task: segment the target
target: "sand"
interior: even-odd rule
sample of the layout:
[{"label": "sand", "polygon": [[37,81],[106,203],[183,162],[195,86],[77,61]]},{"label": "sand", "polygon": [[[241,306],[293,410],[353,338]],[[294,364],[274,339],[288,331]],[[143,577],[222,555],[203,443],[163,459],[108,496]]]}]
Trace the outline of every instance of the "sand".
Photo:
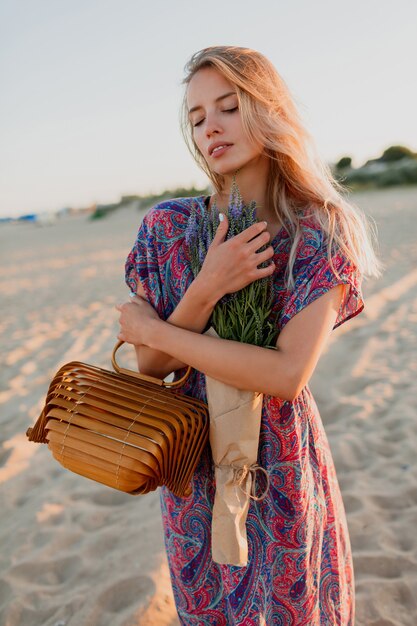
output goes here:
[{"label": "sand", "polygon": [[[130,207],[91,223],[84,216],[65,217],[53,225],[0,224],[1,361],[0,378],[0,546],[0,625],[10,626],[178,626],[164,547],[158,491],[135,498],[73,474],[56,463],[46,446],[27,442],[25,431],[39,416],[51,377],[63,363],[76,359],[111,369],[110,355],[117,340],[119,314],[113,304],[129,299],[124,279],[124,262],[136,236],[142,214]],[[417,361],[416,357],[417,285],[417,187],[409,187],[351,195],[377,222],[382,255],[387,267],[383,277],[364,282],[365,312],[333,332],[310,383],[323,419],[333,453],[347,513],[354,558],[357,598],[357,626],[409,626],[417,624],[417,473],[415,461],[417,448]],[[135,366],[132,346],[124,346],[119,352],[124,367]]]}]

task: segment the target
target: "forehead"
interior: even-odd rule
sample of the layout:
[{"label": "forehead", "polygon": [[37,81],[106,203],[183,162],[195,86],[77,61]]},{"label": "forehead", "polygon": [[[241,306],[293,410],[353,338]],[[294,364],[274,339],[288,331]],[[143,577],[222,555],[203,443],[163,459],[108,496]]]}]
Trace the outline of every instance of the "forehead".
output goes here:
[{"label": "forehead", "polygon": [[236,93],[236,89],[234,85],[227,80],[219,71],[214,68],[202,68],[196,72],[189,82],[187,90],[187,105],[189,111],[195,107],[204,106],[219,97],[227,93]]}]

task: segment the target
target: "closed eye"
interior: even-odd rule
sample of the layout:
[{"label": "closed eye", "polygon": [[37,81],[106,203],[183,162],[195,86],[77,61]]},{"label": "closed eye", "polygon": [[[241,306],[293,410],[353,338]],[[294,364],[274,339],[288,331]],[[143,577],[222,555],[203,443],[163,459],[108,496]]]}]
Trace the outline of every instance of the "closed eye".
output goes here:
[{"label": "closed eye", "polygon": [[[225,110],[222,112],[226,113],[230,113],[234,112],[238,110],[238,108],[237,106],[231,109]],[[198,126],[203,122],[205,118],[201,119],[203,120],[198,121],[200,122],[194,124],[193,127],[197,127]]]}]

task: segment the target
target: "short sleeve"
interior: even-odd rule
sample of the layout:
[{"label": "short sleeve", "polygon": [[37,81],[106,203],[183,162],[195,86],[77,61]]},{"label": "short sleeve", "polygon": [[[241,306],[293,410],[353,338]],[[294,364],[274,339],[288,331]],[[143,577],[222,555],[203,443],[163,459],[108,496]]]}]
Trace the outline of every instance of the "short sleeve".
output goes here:
[{"label": "short sleeve", "polygon": [[125,262],[125,281],[130,290],[136,293],[139,282],[143,287],[147,300],[157,312],[161,319],[167,320],[175,309],[193,278],[191,268],[184,250],[185,231],[190,213],[190,198],[176,198],[171,200],[164,200],[150,209],[145,215],[139,228],[135,242]]},{"label": "short sleeve", "polygon": [[334,273],[327,256],[327,246],[323,241],[322,232],[311,230],[303,238],[298,250],[294,267],[295,288],[290,294],[279,315],[279,330],[281,330],[291,318],[318,298],[339,284],[346,284],[343,297],[333,329],[359,314],[364,308],[364,303],[362,291],[362,276],[359,270],[346,255],[339,251],[332,256],[332,264],[338,273],[339,277]]},{"label": "short sleeve", "polygon": [[166,320],[170,313],[166,311],[164,299],[164,286],[161,278],[160,265],[158,253],[158,243],[155,231],[155,221],[157,218],[154,207],[145,215],[139,228],[135,242],[127,257],[125,264],[125,281],[127,285],[133,292],[137,292],[138,283],[140,282],[144,290],[148,301],[157,312],[160,318]]}]

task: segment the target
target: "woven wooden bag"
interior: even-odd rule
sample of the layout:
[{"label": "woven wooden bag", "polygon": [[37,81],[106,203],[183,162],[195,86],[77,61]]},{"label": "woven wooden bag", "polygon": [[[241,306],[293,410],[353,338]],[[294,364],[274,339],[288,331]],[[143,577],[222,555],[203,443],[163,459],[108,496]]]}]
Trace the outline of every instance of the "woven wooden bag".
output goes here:
[{"label": "woven wooden bag", "polygon": [[186,497],[191,494],[190,480],[208,438],[209,418],[207,405],[198,399],[175,393],[171,389],[181,386],[190,375],[191,366],[179,381],[169,382],[119,367],[116,361],[116,351],[124,342],[120,341],[113,347],[112,362],[115,372],[73,360],[62,366],[51,381],[43,409],[35,425],[26,431],[29,441],[47,443],[55,459],[67,469],[98,482],[133,495],[144,494],[154,490],[159,486],[165,485],[177,496]]}]

